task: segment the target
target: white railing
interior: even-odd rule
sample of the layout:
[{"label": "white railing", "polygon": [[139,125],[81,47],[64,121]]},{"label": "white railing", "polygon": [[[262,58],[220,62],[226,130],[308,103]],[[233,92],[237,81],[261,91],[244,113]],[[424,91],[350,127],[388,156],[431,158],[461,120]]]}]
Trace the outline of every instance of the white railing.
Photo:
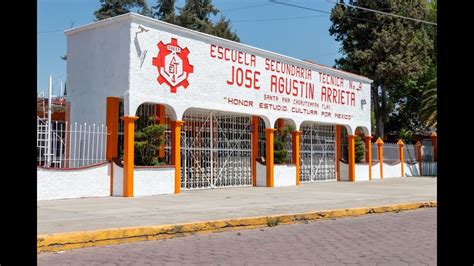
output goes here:
[{"label": "white railing", "polygon": [[90,124],[84,123],[71,123],[55,121],[51,123],[51,128],[46,121],[38,117],[37,120],[37,166],[53,168],[74,168],[86,166],[99,163],[106,161],[107,128],[103,125]]}]

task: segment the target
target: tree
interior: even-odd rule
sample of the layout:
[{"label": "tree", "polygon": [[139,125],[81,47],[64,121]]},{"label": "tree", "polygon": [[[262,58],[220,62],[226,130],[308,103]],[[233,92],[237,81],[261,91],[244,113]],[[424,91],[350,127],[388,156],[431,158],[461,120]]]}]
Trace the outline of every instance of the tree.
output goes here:
[{"label": "tree", "polygon": [[435,78],[429,82],[427,86],[429,88],[423,94],[423,100],[421,104],[421,108],[419,114],[420,119],[425,122],[426,122],[429,127],[436,127],[437,123],[437,79]]},{"label": "tree", "polygon": [[101,5],[100,9],[94,12],[94,16],[96,17],[96,21],[98,21],[112,17],[127,13],[133,8],[142,8],[142,10],[138,12],[147,13],[148,8],[145,0],[100,0]]},{"label": "tree", "polygon": [[[421,23],[366,11],[351,7],[337,5],[332,9],[331,16],[332,25],[329,30],[330,34],[335,36],[336,41],[341,42],[341,49],[344,56],[336,61],[336,67],[369,77],[374,81],[371,88],[372,100],[372,106],[376,120],[376,136],[384,137],[384,125],[387,121],[392,105],[390,94],[394,84],[400,80],[415,79],[426,71],[431,60],[429,53],[433,46],[428,35],[426,25]],[[405,1],[401,0],[374,1],[369,0],[353,1],[353,5],[392,13],[419,19],[425,19],[427,15],[426,4],[424,0]]]},{"label": "tree", "polygon": [[175,22],[175,0],[157,0],[157,5],[152,7],[153,13],[152,12],[152,17],[154,17],[158,19],[166,22],[173,23]]},{"label": "tree", "polygon": [[225,19],[225,17],[221,16],[214,26],[211,34],[219,37],[231,40],[236,42],[240,42],[240,38],[238,37],[236,33],[231,31],[230,20]]},{"label": "tree", "polygon": [[232,32],[230,22],[231,21],[222,16],[214,25],[210,19],[210,15],[217,15],[220,11],[213,5],[211,0],[186,0],[185,6],[181,9],[179,14],[172,23],[183,27],[202,32],[227,39],[238,42],[240,42],[240,39],[235,32]]}]

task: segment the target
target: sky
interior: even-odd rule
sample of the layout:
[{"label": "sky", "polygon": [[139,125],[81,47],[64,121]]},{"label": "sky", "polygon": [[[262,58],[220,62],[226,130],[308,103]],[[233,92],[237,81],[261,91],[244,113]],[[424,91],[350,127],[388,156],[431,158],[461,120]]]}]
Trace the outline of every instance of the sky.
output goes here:
[{"label": "sky", "polygon": [[[339,53],[340,45],[328,31],[331,24],[329,14],[273,3],[268,0],[213,0],[213,4],[222,12],[213,18],[214,22],[221,14],[231,21],[232,29],[240,36],[241,43],[300,59],[311,60],[324,65],[333,66],[336,59],[342,55]],[[66,73],[66,62],[59,57],[66,55],[67,39],[63,31],[72,27],[77,27],[94,22],[95,18],[93,14],[100,6],[99,0],[38,0],[37,5],[37,92],[47,94],[50,74],[53,78],[53,94],[59,96],[61,80],[63,84],[67,80]],[[334,5],[333,0],[276,0],[280,2],[327,11],[329,12]],[[181,8],[184,4],[185,0],[176,0],[176,6]],[[156,6],[156,0],[146,0],[149,6]]]}]

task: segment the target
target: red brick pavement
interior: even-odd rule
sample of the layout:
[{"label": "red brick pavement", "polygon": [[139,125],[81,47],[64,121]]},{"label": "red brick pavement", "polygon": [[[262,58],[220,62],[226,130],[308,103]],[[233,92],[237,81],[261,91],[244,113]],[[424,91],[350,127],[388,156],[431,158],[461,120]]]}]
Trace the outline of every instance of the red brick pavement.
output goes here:
[{"label": "red brick pavement", "polygon": [[258,229],[234,231],[191,236],[160,241],[141,242],[111,246],[79,249],[60,253],[43,253],[38,256],[38,265],[211,265],[329,265],[437,265],[436,248],[436,208],[404,212],[377,214],[334,220],[317,221],[312,223],[287,225]]}]

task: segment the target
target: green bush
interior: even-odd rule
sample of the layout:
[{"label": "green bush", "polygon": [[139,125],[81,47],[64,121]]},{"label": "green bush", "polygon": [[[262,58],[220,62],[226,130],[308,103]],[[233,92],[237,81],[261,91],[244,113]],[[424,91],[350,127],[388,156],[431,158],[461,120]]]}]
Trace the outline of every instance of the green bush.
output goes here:
[{"label": "green bush", "polygon": [[285,125],[276,135],[275,133],[274,146],[274,163],[277,164],[281,164],[285,163],[285,162],[288,152],[286,149],[287,137],[290,132],[294,131],[296,127],[289,125]]},{"label": "green bush", "polygon": [[360,163],[364,158],[365,154],[365,144],[361,137],[360,136],[356,136],[355,141],[355,161],[356,163]]},{"label": "green bush", "polygon": [[148,118],[149,125],[143,127],[139,127],[135,133],[135,143],[134,147],[135,151],[135,160],[134,158],[135,165],[146,166],[155,166],[164,164],[164,160],[158,157],[157,152],[159,148],[164,142],[164,134],[166,127],[165,125],[155,124],[154,121],[155,117],[152,116]]}]

